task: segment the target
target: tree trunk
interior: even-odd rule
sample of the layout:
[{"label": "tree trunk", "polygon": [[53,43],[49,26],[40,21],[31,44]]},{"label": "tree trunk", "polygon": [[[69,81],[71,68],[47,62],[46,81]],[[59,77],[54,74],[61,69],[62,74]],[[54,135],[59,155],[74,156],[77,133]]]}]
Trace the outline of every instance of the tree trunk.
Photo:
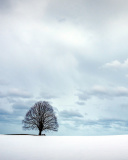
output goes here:
[{"label": "tree trunk", "polygon": [[42,131],[40,130],[39,130],[39,134],[40,136]]}]

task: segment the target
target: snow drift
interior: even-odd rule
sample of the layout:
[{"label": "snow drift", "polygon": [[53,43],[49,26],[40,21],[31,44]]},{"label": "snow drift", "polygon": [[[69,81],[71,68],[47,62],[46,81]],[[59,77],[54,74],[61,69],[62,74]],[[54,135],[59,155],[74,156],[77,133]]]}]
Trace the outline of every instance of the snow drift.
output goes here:
[{"label": "snow drift", "polygon": [[83,137],[78,136],[68,137],[43,136],[35,136],[21,135],[23,136],[15,135],[0,135],[0,160],[128,160],[128,137],[127,135],[115,136],[87,136]]}]

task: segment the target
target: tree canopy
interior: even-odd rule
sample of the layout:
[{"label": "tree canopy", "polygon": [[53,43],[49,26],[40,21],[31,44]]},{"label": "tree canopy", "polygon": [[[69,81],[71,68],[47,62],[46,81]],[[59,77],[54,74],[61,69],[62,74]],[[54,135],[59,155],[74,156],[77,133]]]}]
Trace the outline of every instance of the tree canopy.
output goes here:
[{"label": "tree canopy", "polygon": [[30,109],[26,114],[24,120],[22,121],[23,125],[23,129],[28,130],[39,130],[39,135],[41,135],[42,131],[50,131],[48,130],[54,131],[58,131],[58,127],[59,127],[57,120],[57,118],[53,109],[53,108],[48,102],[44,101],[39,101],[41,102],[34,103],[36,104],[32,107]]}]

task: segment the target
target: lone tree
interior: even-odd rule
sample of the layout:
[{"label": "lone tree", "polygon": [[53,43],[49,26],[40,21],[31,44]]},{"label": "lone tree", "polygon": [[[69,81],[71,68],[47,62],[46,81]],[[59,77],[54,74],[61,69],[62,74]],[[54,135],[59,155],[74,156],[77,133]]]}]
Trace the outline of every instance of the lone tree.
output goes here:
[{"label": "lone tree", "polygon": [[39,135],[41,135],[42,131],[46,131],[50,130],[54,131],[58,131],[58,127],[59,127],[57,120],[57,118],[54,111],[52,107],[48,102],[44,101],[39,101],[41,102],[34,103],[36,104],[32,107],[30,109],[26,114],[25,119],[22,121],[23,125],[23,129],[28,130],[39,130]]}]

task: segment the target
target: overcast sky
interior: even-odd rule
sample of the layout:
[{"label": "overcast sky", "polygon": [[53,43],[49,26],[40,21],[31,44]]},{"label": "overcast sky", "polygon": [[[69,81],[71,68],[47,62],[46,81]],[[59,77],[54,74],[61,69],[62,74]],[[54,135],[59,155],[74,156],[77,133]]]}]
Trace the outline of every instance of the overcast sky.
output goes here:
[{"label": "overcast sky", "polygon": [[22,130],[22,121],[27,111],[38,101],[48,101],[54,108],[58,118],[59,126],[59,131],[53,134],[52,132],[47,134],[54,135],[76,135],[80,136],[93,135],[103,135],[124,134],[128,134],[128,7],[128,0],[121,0],[60,0],[0,0],[0,133],[29,133],[31,132]]}]

